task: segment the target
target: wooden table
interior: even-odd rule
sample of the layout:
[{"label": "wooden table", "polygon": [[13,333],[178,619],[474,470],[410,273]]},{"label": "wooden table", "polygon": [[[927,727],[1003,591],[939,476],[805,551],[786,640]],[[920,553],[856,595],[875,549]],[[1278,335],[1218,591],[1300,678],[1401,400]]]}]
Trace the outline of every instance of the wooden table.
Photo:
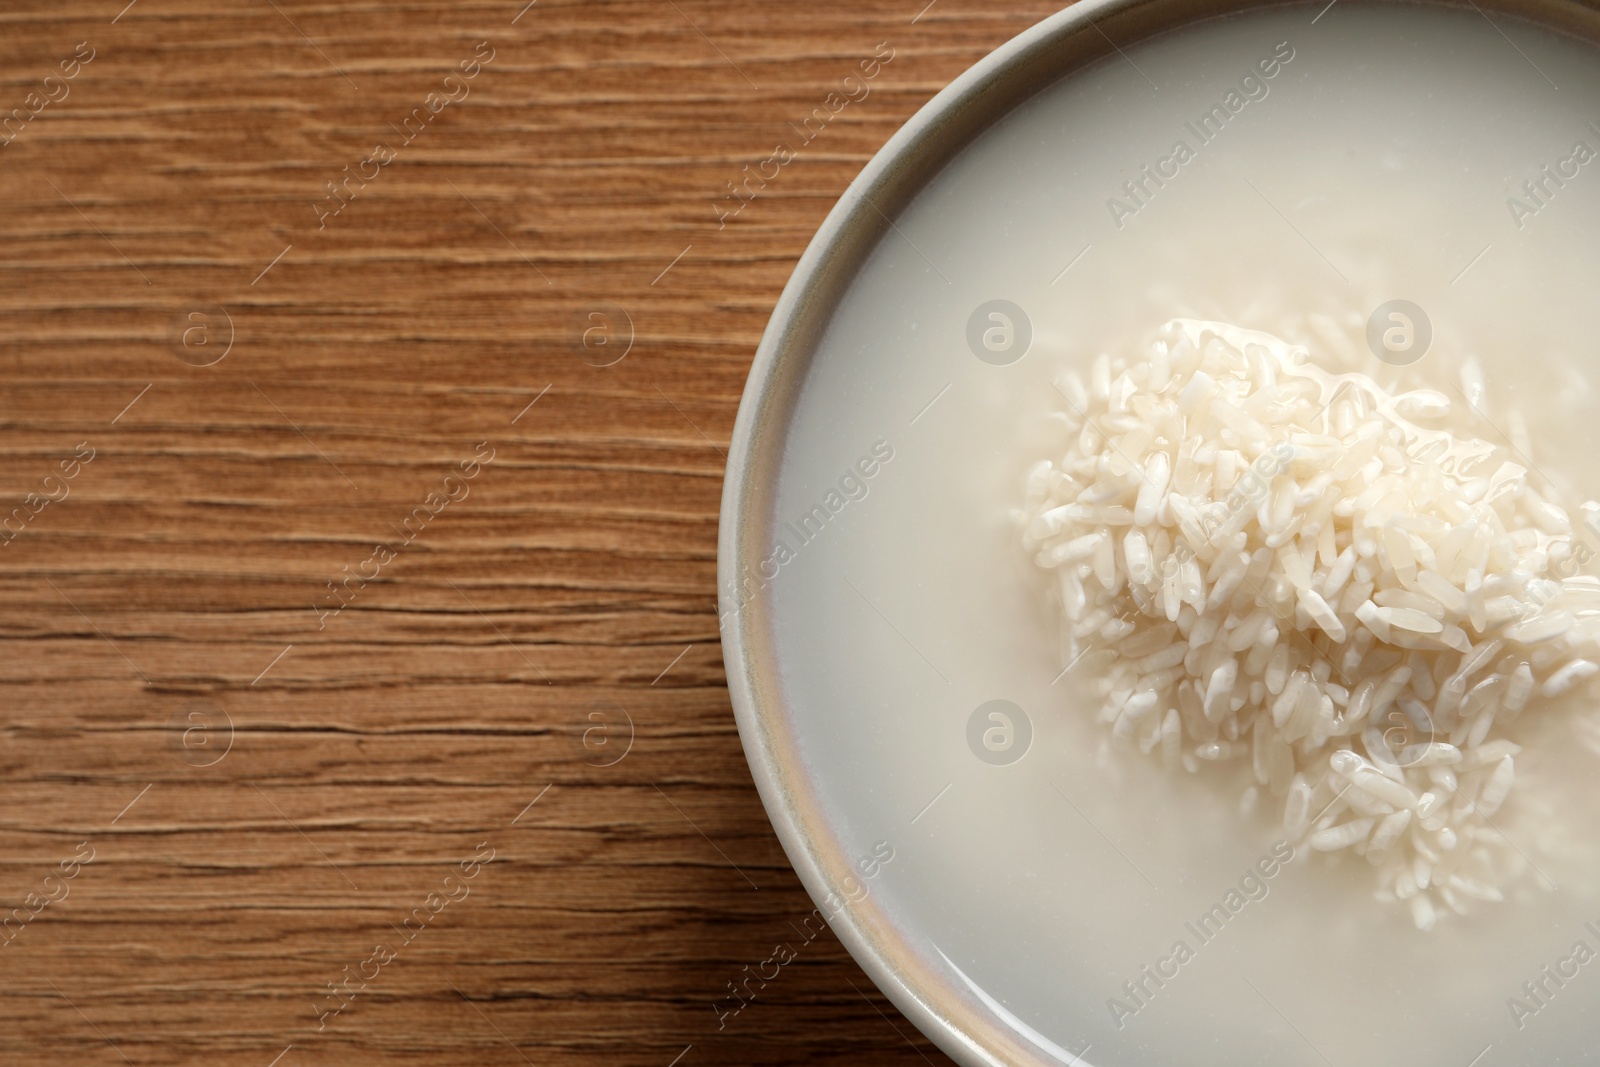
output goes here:
[{"label": "wooden table", "polygon": [[[848,180],[907,117],[968,64],[1052,10],[1043,0],[729,3],[710,0],[354,0],[18,0],[0,15],[0,188],[3,192],[0,545],[6,606],[0,838],[0,1052],[6,1063],[516,1065],[899,1064],[948,1062],[879,995],[830,934],[816,940],[744,1012],[720,1019],[713,1003],[810,909],[755,795],[726,697],[714,601],[715,543],[724,454],[751,354],[792,265]],[[831,121],[733,218],[730,193],[822,106]],[[843,79],[891,48],[864,98]]]}]

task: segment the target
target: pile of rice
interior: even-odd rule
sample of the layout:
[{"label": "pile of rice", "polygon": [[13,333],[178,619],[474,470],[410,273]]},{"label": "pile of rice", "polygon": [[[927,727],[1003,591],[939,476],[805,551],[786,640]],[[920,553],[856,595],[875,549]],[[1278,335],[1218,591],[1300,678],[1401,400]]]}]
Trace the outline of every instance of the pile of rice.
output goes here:
[{"label": "pile of rice", "polygon": [[[1541,495],[1512,451],[1441,427],[1474,425],[1472,408],[1431,389],[1392,393],[1365,373],[1330,373],[1311,362],[1306,348],[1222,323],[1180,320],[1167,324],[1143,360],[1096,359],[1087,385],[1071,371],[1057,381],[1073,441],[1060,462],[1040,461],[1029,474],[1020,522],[1025,549],[1051,577],[1063,619],[1062,662],[1095,672],[1105,698],[1099,716],[1114,738],[1194,773],[1206,762],[1247,761],[1259,786],[1281,800],[1286,833],[1315,851],[1360,853],[1377,869],[1378,897],[1406,902],[1418,928],[1431,929],[1442,905],[1463,914],[1471,900],[1498,900],[1515,866],[1493,821],[1513,787],[1518,746],[1501,735],[1505,726],[1542,699],[1558,697],[1600,670],[1600,581],[1575,566],[1591,554],[1576,538],[1569,511]],[[1473,407],[1482,397],[1481,374],[1470,361],[1461,374]]]}]

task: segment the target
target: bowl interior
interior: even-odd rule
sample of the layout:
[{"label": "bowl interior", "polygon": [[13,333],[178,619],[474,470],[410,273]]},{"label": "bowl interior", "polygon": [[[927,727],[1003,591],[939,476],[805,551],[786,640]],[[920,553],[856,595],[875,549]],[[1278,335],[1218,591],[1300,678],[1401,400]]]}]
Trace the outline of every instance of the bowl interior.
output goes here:
[{"label": "bowl interior", "polygon": [[[1600,495],[1587,295],[1600,283],[1600,163],[1584,164],[1530,214],[1507,206],[1525,182],[1600,141],[1600,51],[1549,26],[1584,27],[1576,8],[1539,7],[1540,26],[1495,8],[1341,3],[1263,8],[1151,35],[1183,14],[1177,5],[1098,5],[1067,12],[1020,39],[940,96],[855,183],[803,262],[772,323],[741,412],[725,503],[722,558],[724,633],[740,728],[766,802],[802,877],[846,943],[912,1018],[963,1062],[1154,1064],[1194,1060],[1235,1064],[1469,1063],[1567,1063],[1600,1003],[1600,982],[1573,981],[1522,1026],[1506,1002],[1581,939],[1600,950],[1599,872],[1583,831],[1600,812],[1600,795],[1585,786],[1596,755],[1583,709],[1529,727],[1516,804],[1499,821],[1534,869],[1512,900],[1421,935],[1403,912],[1378,905],[1366,866],[1268,863],[1284,849],[1276,805],[1241,814],[1246,775],[1225,768],[1172,776],[1146,757],[1106,747],[1089,671],[1062,673],[1053,621],[1013,525],[1026,467],[1063,449],[1054,377],[1104,351],[1132,353],[1165,320],[1186,315],[1281,331],[1315,314],[1355,322],[1399,296],[1426,308],[1436,337],[1426,358],[1392,378],[1447,390],[1468,354],[1483,363],[1497,416],[1516,408],[1536,432],[1534,463],[1577,502]],[[1226,922],[1194,925],[1263,863],[1277,868]]]}]

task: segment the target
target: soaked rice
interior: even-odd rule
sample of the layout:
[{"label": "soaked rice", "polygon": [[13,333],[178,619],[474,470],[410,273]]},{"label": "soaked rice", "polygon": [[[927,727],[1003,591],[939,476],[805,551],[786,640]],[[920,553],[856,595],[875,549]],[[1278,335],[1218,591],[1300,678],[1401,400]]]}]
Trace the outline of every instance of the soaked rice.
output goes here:
[{"label": "soaked rice", "polygon": [[[1441,908],[1464,914],[1472,901],[1497,901],[1519,865],[1492,821],[1513,790],[1518,746],[1501,735],[1506,723],[1600,674],[1600,580],[1577,571],[1590,554],[1568,510],[1530,483],[1525,454],[1471,436],[1486,396],[1481,371],[1468,360],[1457,399],[1426,388],[1393,393],[1365,373],[1325,371],[1303,347],[1222,323],[1175,320],[1139,360],[1096,359],[1087,382],[1071,371],[1057,381],[1072,442],[1060,462],[1041,461],[1029,473],[1020,522],[1024,546],[1044,573],[1062,616],[1063,665],[1082,659],[1096,671],[1105,698],[1098,715],[1116,741],[1159,756],[1169,769],[1196,772],[1206,763],[1248,762],[1255,779],[1240,810],[1275,796],[1290,840],[1320,852],[1361,854],[1376,870],[1379,898],[1404,903],[1418,928],[1431,929]],[[1597,521],[1592,502],[1578,516],[1580,526]]]}]

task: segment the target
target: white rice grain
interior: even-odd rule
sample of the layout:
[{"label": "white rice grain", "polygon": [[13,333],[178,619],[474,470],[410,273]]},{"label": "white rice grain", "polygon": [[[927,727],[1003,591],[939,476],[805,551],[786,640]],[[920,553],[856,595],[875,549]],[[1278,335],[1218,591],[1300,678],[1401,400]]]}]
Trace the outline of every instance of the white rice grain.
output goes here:
[{"label": "white rice grain", "polygon": [[1552,674],[1540,687],[1541,695],[1552,698],[1561,696],[1579,683],[1600,671],[1600,664],[1581,658],[1572,660]]},{"label": "white rice grain", "polygon": [[[1362,349],[1335,319],[1311,319],[1311,332],[1329,347],[1316,356],[1276,338],[1220,323],[1175,320],[1140,360],[1097,355],[1084,379],[1069,369],[1055,379],[1070,408],[1057,421],[1068,447],[1028,467],[1018,519],[1021,541],[1038,568],[1052,575],[1063,659],[1083,653],[1113,740],[1193,774],[1209,764],[1248,759],[1255,780],[1239,803],[1246,816],[1266,794],[1281,799],[1284,829],[1294,839],[1335,859],[1353,848],[1375,868],[1380,898],[1407,902],[1420,929],[1475,902],[1503,899],[1502,880],[1520,869],[1489,821],[1512,796],[1517,747],[1500,732],[1535,701],[1562,699],[1600,672],[1600,578],[1578,572],[1574,517],[1510,450],[1468,435],[1488,400],[1481,369],[1471,358],[1459,364],[1464,405],[1428,388],[1396,393],[1356,369],[1330,374],[1318,360],[1352,360]],[[1513,412],[1514,444],[1530,456],[1530,435]]]},{"label": "white rice grain", "polygon": [[1497,812],[1508,794],[1514,779],[1514,758],[1508,754],[1498,764],[1485,784],[1477,802],[1478,811],[1486,817],[1491,817]]},{"label": "white rice grain", "polygon": [[1311,848],[1320,851],[1333,851],[1348,847],[1366,838],[1373,828],[1374,818],[1359,818],[1349,822],[1312,833],[1308,842]]}]

